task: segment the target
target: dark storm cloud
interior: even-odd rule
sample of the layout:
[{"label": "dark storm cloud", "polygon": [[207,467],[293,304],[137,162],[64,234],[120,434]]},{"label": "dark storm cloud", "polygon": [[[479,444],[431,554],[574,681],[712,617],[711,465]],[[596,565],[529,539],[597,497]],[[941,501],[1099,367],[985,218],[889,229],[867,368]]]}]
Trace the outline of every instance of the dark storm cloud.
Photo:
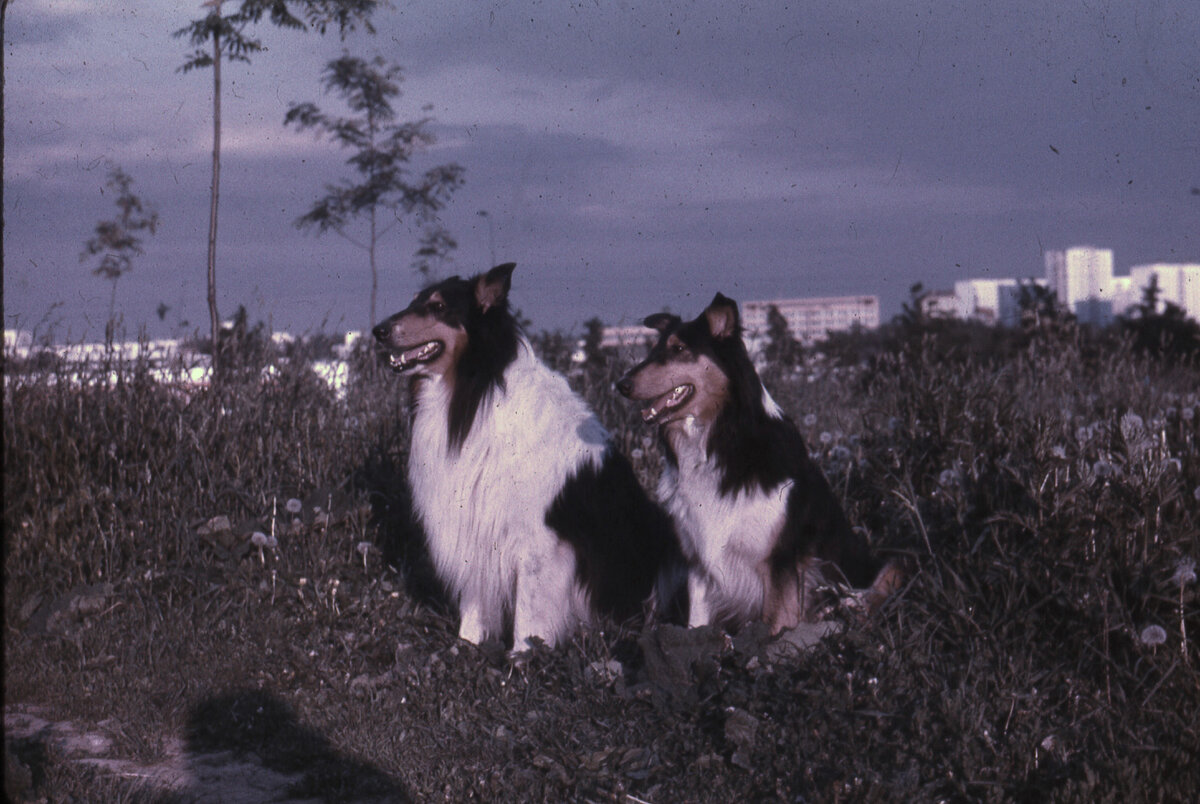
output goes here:
[{"label": "dark storm cloud", "polygon": [[67,44],[73,39],[80,39],[87,30],[86,21],[82,14],[65,13],[61,11],[55,12],[34,8],[19,14],[6,15],[5,26],[5,38],[10,41],[18,41],[25,45],[46,46],[59,46]]},{"label": "dark storm cloud", "polygon": [[[1200,185],[1200,10],[1191,2],[1041,4],[1020,0],[981,4],[946,2],[665,3],[645,8],[603,1],[576,3],[416,0],[379,16],[377,37],[353,35],[344,46],[404,65],[402,118],[432,115],[440,142],[421,164],[455,160],[466,168],[466,183],[442,217],[461,244],[446,272],[473,273],[492,259],[519,261],[513,296],[538,326],[570,327],[595,314],[616,321],[667,306],[691,313],[688,300],[720,289],[743,298],[867,292],[881,295],[885,313],[894,312],[912,281],[940,287],[967,276],[1027,276],[1040,271],[1042,250],[1087,242],[1114,248],[1119,270],[1147,260],[1196,260],[1199,250],[1195,188]],[[176,74],[186,48],[168,35],[198,13],[192,2],[134,7],[100,16],[80,2],[72,15],[51,15],[61,5],[31,1],[9,10],[6,106],[6,322],[56,300],[94,298],[101,315],[107,287],[78,264],[79,244],[109,202],[99,197],[105,158],[122,164],[163,213],[163,229],[129,280],[127,317],[160,299],[200,321],[207,192],[208,73]],[[316,87],[321,67],[344,43],[263,28],[268,52],[228,70],[219,282],[223,313],[241,303],[279,327],[355,324],[365,311],[366,271],[364,255],[336,236],[303,237],[290,225],[326,183],[345,175],[344,153],[312,138],[287,135],[280,126],[288,102],[309,99],[334,106]],[[382,307],[405,303],[417,281],[409,266],[416,233],[403,224],[386,241]]]}]

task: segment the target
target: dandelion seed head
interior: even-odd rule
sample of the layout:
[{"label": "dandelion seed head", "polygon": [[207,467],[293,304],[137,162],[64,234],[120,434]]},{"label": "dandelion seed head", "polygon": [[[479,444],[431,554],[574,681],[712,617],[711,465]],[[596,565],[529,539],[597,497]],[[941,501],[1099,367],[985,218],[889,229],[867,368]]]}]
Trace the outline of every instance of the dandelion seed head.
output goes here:
[{"label": "dandelion seed head", "polygon": [[1175,570],[1172,576],[1172,581],[1178,586],[1183,587],[1189,584],[1193,583],[1197,580],[1196,567],[1196,560],[1189,556],[1184,556],[1177,561]]},{"label": "dandelion seed head", "polygon": [[1142,630],[1139,635],[1140,641],[1145,645],[1152,647],[1164,644],[1167,639],[1167,633],[1160,625],[1149,625]]},{"label": "dandelion seed head", "polygon": [[366,556],[369,552],[371,548],[371,544],[365,541],[361,541],[356,545],[356,549],[359,554]]},{"label": "dandelion seed head", "polygon": [[816,425],[817,421],[817,417],[814,413],[810,413],[805,415],[803,421],[804,426],[808,427],[812,427]]},{"label": "dandelion seed head", "polygon": [[830,444],[833,440],[833,436],[827,431],[822,431],[819,436],[819,440],[821,444],[826,445]]},{"label": "dandelion seed head", "polygon": [[268,539],[267,535],[261,532],[254,532],[251,537],[251,543],[255,546],[262,548],[268,545]]},{"label": "dandelion seed head", "polygon": [[640,448],[633,448],[630,454],[633,459],[638,460],[642,459],[644,456],[644,451]]},{"label": "dandelion seed head", "polygon": [[1193,420],[1195,416],[1195,408],[1191,407],[1186,407],[1182,409],[1180,416],[1183,420],[1189,422]]},{"label": "dandelion seed head", "polygon": [[285,510],[290,513],[295,514],[299,514],[302,509],[302,504],[300,500],[295,498],[289,498],[285,504]]}]

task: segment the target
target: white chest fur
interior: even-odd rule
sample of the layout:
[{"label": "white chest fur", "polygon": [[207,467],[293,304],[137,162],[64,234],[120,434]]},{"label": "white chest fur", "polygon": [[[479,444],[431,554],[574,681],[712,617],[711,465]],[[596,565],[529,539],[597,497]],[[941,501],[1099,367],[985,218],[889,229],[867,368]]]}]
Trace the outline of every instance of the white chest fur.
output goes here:
[{"label": "white chest fur", "polygon": [[[575,620],[586,616],[586,603],[574,585],[574,555],[544,523],[547,509],[568,478],[585,462],[600,464],[609,436],[582,400],[572,392],[564,379],[539,363],[527,343],[521,343],[517,358],[505,372],[505,389],[496,389],[482,404],[459,450],[449,448],[447,420],[451,388],[441,379],[426,380],[420,387],[413,427],[408,473],[417,510],[423,522],[435,568],[462,608],[461,636],[476,642],[499,631],[505,609],[514,612],[514,642],[520,646],[526,636],[539,636],[551,643]],[[521,584],[532,603],[522,606]],[[542,585],[544,600],[535,596],[535,585]]]},{"label": "white chest fur", "polygon": [[689,563],[689,589],[691,600],[690,625],[705,625],[715,617],[756,618],[762,612],[767,561],[786,518],[788,496],[794,482],[788,480],[765,492],[757,488],[733,494],[723,494],[720,489],[720,473],[715,461],[704,454],[707,433],[694,428],[694,423],[686,422],[671,442],[676,450],[677,466],[666,468],[659,482],[658,497],[676,522],[683,552]]}]

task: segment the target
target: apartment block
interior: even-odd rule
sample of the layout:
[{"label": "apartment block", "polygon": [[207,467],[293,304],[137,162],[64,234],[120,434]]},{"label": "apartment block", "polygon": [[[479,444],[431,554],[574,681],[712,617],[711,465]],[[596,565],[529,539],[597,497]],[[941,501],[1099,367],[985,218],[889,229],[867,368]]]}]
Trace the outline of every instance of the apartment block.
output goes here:
[{"label": "apartment block", "polygon": [[1112,250],[1086,246],[1077,246],[1060,251],[1047,251],[1044,258],[1047,284],[1062,304],[1082,322],[1102,326],[1111,322],[1114,316],[1122,312],[1125,299],[1121,294],[1129,292],[1122,284],[1114,281]]},{"label": "apartment block", "polygon": [[801,298],[748,301],[741,305],[742,325],[749,338],[761,338],[768,332],[768,310],[775,306],[786,321],[793,338],[806,345],[825,340],[829,332],[847,332],[857,327],[865,329],[877,328],[880,323],[880,308],[878,296],[853,296]]},{"label": "apartment block", "polygon": [[1157,277],[1157,284],[1159,291],[1159,311],[1169,302],[1183,309],[1189,317],[1200,320],[1200,263],[1178,264],[1157,263],[1135,266],[1130,270],[1131,288],[1131,296],[1128,307],[1141,303],[1143,290],[1150,284],[1152,277]]}]

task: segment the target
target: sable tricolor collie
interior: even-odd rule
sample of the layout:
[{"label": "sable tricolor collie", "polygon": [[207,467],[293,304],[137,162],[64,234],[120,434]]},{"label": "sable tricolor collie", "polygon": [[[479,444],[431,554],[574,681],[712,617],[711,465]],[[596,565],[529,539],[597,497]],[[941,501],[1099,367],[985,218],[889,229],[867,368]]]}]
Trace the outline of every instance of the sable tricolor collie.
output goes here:
[{"label": "sable tricolor collie", "polygon": [[508,297],[514,264],[504,264],[471,279],[451,278],[421,290],[407,308],[374,328],[373,333],[395,373],[410,374],[414,409],[408,476],[437,573],[460,608],[459,637],[474,643],[503,636],[510,622],[514,649],[523,649],[531,637],[555,644],[599,610],[621,617],[641,611],[644,602],[670,594],[665,587],[678,568],[678,548],[670,518],[644,492],[626,459],[617,451],[604,427],[566,381],[539,361],[509,310]]},{"label": "sable tricolor collie", "polygon": [[851,587],[853,597],[872,607],[885,598],[899,579],[898,571],[873,559],[864,538],[853,530],[821,471],[810,458],[800,434],[763,387],[743,344],[737,304],[719,293],[700,317],[687,323],[672,314],[655,314],[644,321],[660,335],[646,358],[619,381],[618,390],[626,397],[647,403],[642,419],[658,426],[666,462],[657,493],[674,520],[688,569],[689,626],[717,623],[734,626],[761,619],[775,632],[818,617],[828,588]]}]

